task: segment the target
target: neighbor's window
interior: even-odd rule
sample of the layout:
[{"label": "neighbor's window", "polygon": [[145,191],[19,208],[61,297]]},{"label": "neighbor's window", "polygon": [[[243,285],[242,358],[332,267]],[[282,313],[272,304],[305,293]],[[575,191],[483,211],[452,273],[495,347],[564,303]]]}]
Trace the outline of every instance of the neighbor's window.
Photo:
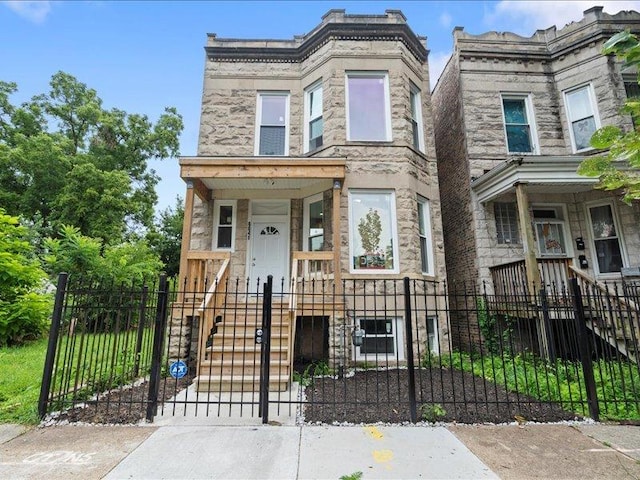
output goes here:
[{"label": "neighbor's window", "polygon": [[359,327],[364,331],[362,346],[356,347],[356,359],[363,360],[373,360],[377,358],[383,359],[391,357],[396,360],[404,360],[404,345],[402,331],[402,319],[383,317],[365,317],[357,319]]},{"label": "neighbor's window", "polygon": [[358,141],[391,141],[390,108],[388,78],[387,73],[348,73],[346,93],[347,101],[347,139]]},{"label": "neighbor's window", "polygon": [[564,93],[567,116],[569,124],[570,135],[574,152],[582,151],[590,148],[590,139],[593,134],[600,126],[594,94],[591,85],[587,85]]},{"label": "neighbor's window", "polygon": [[544,206],[539,207],[534,207],[532,210],[539,256],[566,256],[568,247],[566,231],[566,225],[563,216],[563,211],[562,207]]},{"label": "neighbor's window", "polygon": [[421,262],[422,274],[433,274],[433,256],[431,234],[430,213],[428,200],[418,196],[418,221],[420,245]]},{"label": "neighbor's window", "polygon": [[438,326],[438,321],[437,317],[426,317],[427,337],[427,345],[428,349],[431,353],[435,355],[439,355],[440,351],[439,347]]},{"label": "neighbor's window", "polygon": [[256,135],[257,141],[255,154],[267,156],[281,156],[288,155],[288,129],[289,93],[268,92],[268,93],[258,93],[257,120],[257,130]]},{"label": "neighbor's window", "polygon": [[[635,78],[628,80],[625,79],[624,84],[626,95],[628,100],[640,101],[640,86]],[[633,126],[637,128],[640,124],[640,117],[637,113],[631,112]]]},{"label": "neighbor's window", "polygon": [[349,190],[350,234],[350,248],[351,268],[352,272],[369,273],[398,273],[398,260],[395,207],[395,197],[393,191],[373,190]]},{"label": "neighbor's window", "polygon": [[624,265],[619,233],[616,223],[612,204],[608,204],[593,206],[589,207],[589,218],[591,226],[591,231],[594,244],[595,255],[597,260],[597,272],[601,274],[620,272]]},{"label": "neighbor's window", "polygon": [[323,90],[320,82],[305,91],[305,130],[304,134],[305,138],[305,152],[311,151],[323,145]]},{"label": "neighbor's window", "polygon": [[420,151],[424,152],[424,145],[422,121],[421,100],[420,90],[415,85],[411,84],[410,87],[410,94],[411,112],[412,130],[413,146]]},{"label": "neighbor's window", "polygon": [[213,204],[215,205],[214,214],[214,248],[218,250],[234,250],[234,244],[235,218],[236,205],[236,201],[217,201]]},{"label": "neighbor's window", "polygon": [[536,153],[535,132],[535,126],[530,97],[527,95],[502,95],[502,101],[505,129],[508,151],[510,153]]},{"label": "neighbor's window", "polygon": [[504,203],[500,202],[496,202],[494,205],[494,213],[498,244],[520,244],[517,217],[517,213],[516,204],[513,202]]}]

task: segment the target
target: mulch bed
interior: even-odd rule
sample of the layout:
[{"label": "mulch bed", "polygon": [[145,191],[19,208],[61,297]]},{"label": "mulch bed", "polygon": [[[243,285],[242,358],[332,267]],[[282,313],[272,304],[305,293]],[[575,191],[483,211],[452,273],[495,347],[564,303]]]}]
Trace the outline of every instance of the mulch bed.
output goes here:
[{"label": "mulch bed", "polygon": [[[416,370],[417,420],[466,423],[500,423],[518,421],[550,422],[576,419],[576,413],[566,411],[554,404],[540,402],[535,399],[511,392],[493,383],[465,372],[443,368],[430,370],[424,369]],[[364,423],[379,422],[398,423],[410,421],[408,374],[406,369],[379,371],[360,371],[348,378],[336,379],[330,377],[316,378],[305,392],[309,404],[304,411],[305,421],[329,423],[337,422]]]},{"label": "mulch bed", "polygon": [[[565,410],[554,404],[540,402],[532,398],[510,392],[501,387],[465,372],[444,369],[416,370],[417,420],[466,423],[500,423],[518,421],[550,422],[576,419],[576,414]],[[405,368],[379,371],[371,370],[359,371],[354,375],[340,379],[329,377],[314,378],[312,384],[305,388],[306,404],[304,411],[305,422],[320,422],[330,424],[336,422],[363,423],[385,422],[390,423],[402,423],[410,420],[408,388],[408,372]],[[131,388],[126,388],[100,395],[98,401],[87,401],[84,406],[71,409],[61,413],[57,420],[76,422],[111,424],[116,423],[137,423],[145,418],[148,393],[148,382]],[[194,377],[186,377],[177,381],[171,378],[161,380],[159,401],[167,400],[191,383]]]}]

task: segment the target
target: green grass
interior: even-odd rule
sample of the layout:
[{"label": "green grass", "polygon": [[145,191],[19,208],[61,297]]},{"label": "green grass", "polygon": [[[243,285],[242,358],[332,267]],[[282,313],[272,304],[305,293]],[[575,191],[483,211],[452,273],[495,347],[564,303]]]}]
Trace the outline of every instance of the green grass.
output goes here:
[{"label": "green grass", "polygon": [[[455,352],[437,359],[427,357],[423,363],[438,364],[469,372],[504,386],[509,390],[541,400],[558,402],[565,408],[578,414],[588,416],[587,395],[581,363],[559,360],[554,363],[546,362],[530,354],[522,355],[487,355],[482,357],[465,353]],[[599,360],[593,362],[594,375],[601,419],[616,420],[640,420],[640,400],[637,395],[640,390],[640,372],[636,364],[624,362]]]},{"label": "green grass", "polygon": [[20,347],[10,347],[0,348],[0,364],[3,368],[0,372],[0,423],[36,424],[39,420],[37,412],[37,406],[47,345],[47,339],[43,339]]},{"label": "green grass", "polygon": [[[140,366],[138,375],[134,375],[136,331],[133,330],[116,335],[107,333],[79,335],[63,338],[58,350],[57,363],[71,363],[72,368],[64,370],[60,364],[54,371],[53,390],[59,393],[61,385],[65,384],[72,393],[52,408],[68,406],[73,402],[85,399],[96,393],[130,383],[137,377],[146,376],[149,372],[148,362]],[[45,338],[22,346],[0,348],[0,363],[3,367],[0,373],[0,423],[38,424],[37,404],[39,397],[48,340]],[[150,355],[153,331],[146,328],[143,339],[141,357],[148,359]]]}]

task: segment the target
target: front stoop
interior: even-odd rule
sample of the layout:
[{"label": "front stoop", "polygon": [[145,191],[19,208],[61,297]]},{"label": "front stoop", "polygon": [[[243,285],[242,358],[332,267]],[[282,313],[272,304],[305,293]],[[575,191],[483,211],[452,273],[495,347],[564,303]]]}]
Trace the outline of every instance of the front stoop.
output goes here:
[{"label": "front stoop", "polygon": [[[261,345],[255,343],[256,330],[262,326],[261,305],[236,303],[232,305],[227,305],[223,311],[221,322],[217,323],[213,334],[209,338],[204,356],[200,361],[197,377],[194,382],[198,392],[257,392],[260,388]],[[280,305],[274,305],[272,312],[269,389],[273,391],[283,392],[287,390],[291,376],[291,352],[289,352],[289,312]]]}]

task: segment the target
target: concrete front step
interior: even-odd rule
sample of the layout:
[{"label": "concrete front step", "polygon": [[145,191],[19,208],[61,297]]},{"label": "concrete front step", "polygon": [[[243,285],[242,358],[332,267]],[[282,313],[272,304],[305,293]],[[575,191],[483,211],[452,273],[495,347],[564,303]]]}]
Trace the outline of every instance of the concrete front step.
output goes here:
[{"label": "concrete front step", "polygon": [[[258,392],[260,388],[260,382],[259,375],[199,375],[194,381],[197,392],[246,392],[251,391]],[[289,379],[289,375],[269,375],[269,390],[283,392],[287,390]]]}]

